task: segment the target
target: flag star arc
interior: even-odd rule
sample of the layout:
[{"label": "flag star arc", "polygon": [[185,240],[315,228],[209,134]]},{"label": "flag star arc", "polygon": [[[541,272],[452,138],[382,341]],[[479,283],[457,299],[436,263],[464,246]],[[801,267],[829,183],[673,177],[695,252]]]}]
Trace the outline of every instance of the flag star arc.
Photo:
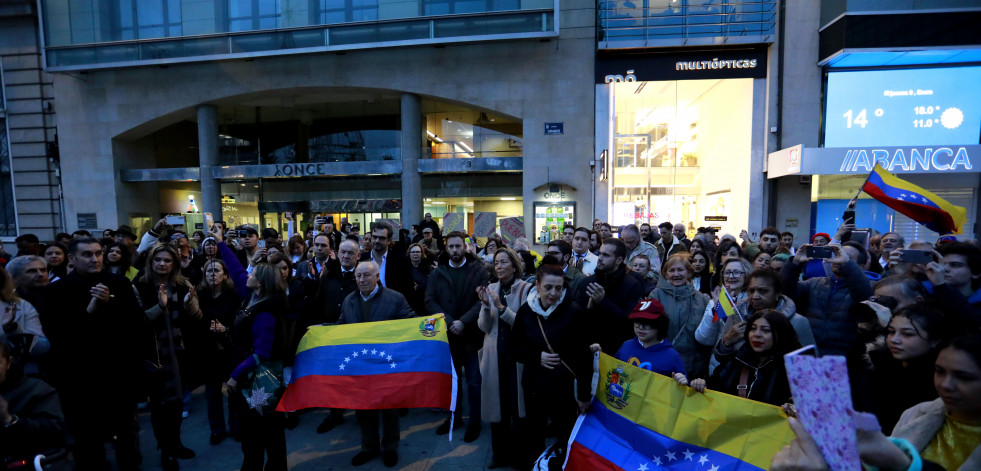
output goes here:
[{"label": "flag star arc", "polygon": [[709,471],[717,471],[719,470],[719,466],[715,465],[713,465],[710,469]]},{"label": "flag star arc", "polygon": [[637,471],[648,471],[648,467],[646,463],[641,463],[637,469]]},{"label": "flag star arc", "polygon": [[707,457],[707,454],[702,454],[704,455],[701,455],[698,461],[699,464],[704,464],[704,463],[709,461]]},{"label": "flag star arc", "polygon": [[669,462],[677,459],[676,456],[677,455],[673,452],[669,451],[665,455]]},{"label": "flag star arc", "polygon": [[685,459],[689,461],[692,461],[692,458],[695,453],[689,452],[691,451],[687,449],[682,453],[685,455]]}]

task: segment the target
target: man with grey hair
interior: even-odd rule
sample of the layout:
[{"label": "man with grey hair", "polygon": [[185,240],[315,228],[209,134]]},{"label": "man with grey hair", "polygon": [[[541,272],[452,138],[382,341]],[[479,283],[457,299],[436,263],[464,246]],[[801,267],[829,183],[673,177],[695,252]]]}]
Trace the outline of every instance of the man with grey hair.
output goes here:
[{"label": "man with grey hair", "polygon": [[23,255],[14,258],[7,264],[6,268],[14,284],[18,296],[32,304],[39,312],[43,309],[44,299],[42,292],[49,283],[49,276],[46,261],[37,255]]},{"label": "man with grey hair", "polygon": [[652,244],[641,239],[640,233],[636,225],[624,225],[620,232],[620,236],[627,248],[628,253],[625,262],[626,266],[631,266],[633,259],[640,255],[644,255],[648,257],[650,261],[649,273],[643,274],[645,278],[649,277],[653,277],[655,273],[659,273],[661,268],[661,262],[657,248]]},{"label": "man with grey hair", "polygon": [[879,243],[880,251],[880,256],[879,263],[883,270],[884,271],[888,270],[889,266],[890,253],[894,250],[905,248],[905,241],[903,236],[897,232],[887,232],[882,235]]},{"label": "man with grey hair", "polygon": [[[414,317],[415,314],[403,295],[382,285],[378,266],[374,261],[368,260],[359,263],[355,269],[355,280],[359,291],[348,294],[343,303],[339,324],[347,324],[384,321]],[[394,467],[398,462],[397,451],[400,437],[398,408],[384,410],[360,410],[354,411],[361,429],[361,451],[352,458],[352,466],[363,465],[381,453],[385,467]],[[383,434],[379,438],[379,424]]]},{"label": "man with grey hair", "polygon": [[686,229],[685,225],[682,223],[678,223],[673,226],[672,234],[690,250],[691,240],[687,238]]}]

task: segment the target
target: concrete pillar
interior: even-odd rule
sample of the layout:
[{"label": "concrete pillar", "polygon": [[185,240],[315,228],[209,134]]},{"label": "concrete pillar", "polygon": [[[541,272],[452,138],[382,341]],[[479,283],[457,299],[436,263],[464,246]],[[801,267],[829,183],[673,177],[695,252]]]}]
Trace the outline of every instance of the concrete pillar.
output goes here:
[{"label": "concrete pillar", "polygon": [[197,107],[198,140],[201,193],[201,211],[212,213],[215,221],[222,219],[220,183],[212,175],[212,168],[218,165],[218,129],[217,106],[204,104]]},{"label": "concrete pillar", "polygon": [[401,148],[402,170],[402,211],[401,215],[403,228],[411,228],[411,225],[421,221],[423,205],[421,187],[421,176],[418,170],[418,164],[421,156],[423,143],[423,130],[420,96],[412,94],[401,94]]}]

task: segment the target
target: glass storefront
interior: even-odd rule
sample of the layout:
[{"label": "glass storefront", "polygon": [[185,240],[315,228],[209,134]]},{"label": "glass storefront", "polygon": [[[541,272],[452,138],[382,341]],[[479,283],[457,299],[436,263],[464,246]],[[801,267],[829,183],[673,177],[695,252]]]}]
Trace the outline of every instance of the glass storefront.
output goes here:
[{"label": "glass storefront", "polygon": [[720,80],[703,80],[620,82],[612,84],[611,113],[613,134],[611,149],[610,220],[613,225],[648,223],[655,226],[661,222],[684,223],[691,233],[699,226],[721,226],[723,232],[735,232],[747,226],[748,214],[753,88],[753,79],[724,79]]}]

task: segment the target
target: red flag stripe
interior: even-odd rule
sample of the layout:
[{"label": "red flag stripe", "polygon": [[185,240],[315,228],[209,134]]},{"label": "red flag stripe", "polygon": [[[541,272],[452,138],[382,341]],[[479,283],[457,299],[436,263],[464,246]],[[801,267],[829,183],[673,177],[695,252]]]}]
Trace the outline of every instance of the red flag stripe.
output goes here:
[{"label": "red flag stripe", "polygon": [[570,449],[570,455],[564,471],[601,471],[605,470],[618,471],[623,471],[622,469],[578,442],[573,442]]},{"label": "red flag stripe", "polygon": [[375,409],[420,408],[432,407],[450,409],[452,394],[452,376],[444,373],[430,372],[410,372],[379,375],[328,376],[306,376],[295,380],[284,394],[277,408],[278,411],[291,411],[316,407],[325,407],[364,410]]}]

